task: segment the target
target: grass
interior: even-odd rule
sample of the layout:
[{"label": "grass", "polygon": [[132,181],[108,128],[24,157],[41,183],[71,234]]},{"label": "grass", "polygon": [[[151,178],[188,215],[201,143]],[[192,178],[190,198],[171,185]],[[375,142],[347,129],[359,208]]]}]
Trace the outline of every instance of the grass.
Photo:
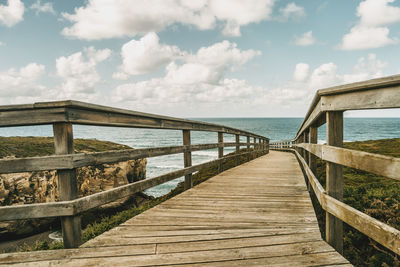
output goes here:
[{"label": "grass", "polygon": [[[344,194],[343,199],[345,203],[395,228],[400,230],[400,182],[370,173],[351,168],[343,167],[344,183]],[[344,255],[350,262],[356,266],[372,266],[377,267],[396,266],[400,266],[399,257],[355,229],[345,224],[344,229]],[[350,149],[385,155],[395,157],[400,157],[400,138],[396,139],[391,139],[375,140],[345,143],[344,147]],[[325,213],[314,196],[313,201],[320,227],[323,237],[325,234]],[[326,175],[325,162],[321,160],[317,160],[317,171],[316,176],[325,188]]]}]

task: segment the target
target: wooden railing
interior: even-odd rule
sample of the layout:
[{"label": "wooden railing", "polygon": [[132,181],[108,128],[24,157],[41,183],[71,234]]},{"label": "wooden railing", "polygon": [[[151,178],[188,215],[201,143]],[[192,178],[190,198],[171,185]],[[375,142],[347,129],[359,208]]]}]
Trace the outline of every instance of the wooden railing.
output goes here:
[{"label": "wooden railing", "polygon": [[[294,140],[274,142],[270,144],[270,149],[283,150],[292,150],[296,155],[306,174],[307,179],[322,207],[326,212],[326,240],[339,252],[343,252],[343,221],[397,254],[400,254],[400,231],[369,216],[343,203],[343,176],[342,165],[373,173],[400,181],[400,159],[381,155],[351,150],[343,148],[343,112],[348,110],[400,108],[400,75],[388,77],[324,89],[317,92],[303,122],[300,127]],[[322,187],[315,176],[316,172],[316,157],[326,161],[326,190]],[[326,145],[317,144],[318,127],[326,123]]]},{"label": "wooden railing", "polygon": [[[73,101],[62,101],[23,105],[0,106],[0,127],[53,124],[55,155],[42,157],[7,159],[0,159],[0,173],[8,173],[50,170],[57,170],[58,178],[59,202],[45,203],[0,207],[0,221],[52,217],[61,217],[64,245],[67,249],[81,245],[81,229],[80,214],[91,209],[134,194],[152,187],[180,177],[185,176],[184,189],[192,188],[192,173],[217,164],[222,172],[223,162],[231,158],[236,158],[236,164],[239,164],[239,157],[246,154],[248,159],[268,153],[269,139],[259,135],[233,128],[220,125],[143,113]],[[76,175],[76,168],[86,166],[167,155],[184,153],[184,169],[179,170],[83,197],[78,198],[78,193]],[[81,154],[74,154],[72,124],[141,128],[182,130],[183,136],[183,146],[162,147]],[[204,163],[192,166],[191,151],[218,148],[218,159]],[[191,145],[190,131],[206,131],[218,133],[218,143]],[[230,156],[224,156],[224,147],[236,147],[235,154]],[[235,142],[223,142],[224,134],[235,134]],[[247,136],[247,142],[240,144],[240,136]],[[245,146],[248,150],[240,153],[240,146]],[[249,142],[252,137],[254,142]]]}]

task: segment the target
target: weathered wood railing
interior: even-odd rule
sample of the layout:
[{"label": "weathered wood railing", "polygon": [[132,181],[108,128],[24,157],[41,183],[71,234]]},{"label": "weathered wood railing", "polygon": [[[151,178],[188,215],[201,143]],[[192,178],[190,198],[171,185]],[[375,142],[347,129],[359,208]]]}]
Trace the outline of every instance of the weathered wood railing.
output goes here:
[{"label": "weathered wood railing", "polygon": [[[185,176],[185,190],[192,187],[192,173],[217,164],[222,172],[222,163],[229,158],[236,158],[236,164],[239,164],[238,156],[247,155],[249,161],[251,156],[258,157],[268,152],[269,139],[259,135],[229,127],[208,123],[155,115],[108,107],[73,101],[60,101],[23,105],[0,106],[0,127],[53,124],[55,155],[42,157],[7,159],[0,159],[0,173],[10,173],[49,170],[57,170],[58,178],[59,202],[45,203],[0,207],[0,221],[53,217],[61,217],[64,247],[69,248],[80,246],[81,240],[81,231],[80,214],[91,209],[128,196],[152,187],[180,177]],[[83,197],[78,198],[78,193],[76,175],[76,168],[86,166],[174,154],[184,153],[184,169],[179,170]],[[178,146],[149,148],[81,154],[74,154],[72,124],[141,128],[183,130],[183,146]],[[191,151],[218,148],[218,159],[204,163],[192,166]],[[218,143],[191,145],[190,131],[206,131],[218,133]],[[224,147],[236,147],[235,154],[230,156],[224,156]],[[235,142],[223,142],[223,134],[230,134],[235,135]],[[254,149],[240,153],[240,146],[246,146],[249,150],[252,145]],[[247,136],[247,143],[240,143],[240,136]],[[254,143],[250,142],[252,136]]]},{"label": "weathered wood railing", "polygon": [[[271,142],[270,149],[285,150],[291,149],[297,156],[306,174],[309,183],[322,207],[326,212],[326,240],[338,251],[342,253],[343,249],[343,221],[394,252],[400,255],[400,231],[369,216],[343,203],[343,176],[342,165],[381,175],[393,179],[400,180],[400,159],[396,158],[342,148],[343,144],[343,112],[348,110],[400,108],[400,75],[393,76],[324,89],[317,92],[296,137],[289,141]],[[316,172],[316,156],[326,161],[326,190],[322,187],[315,176]],[[318,127],[326,123],[326,145],[317,144]]]}]

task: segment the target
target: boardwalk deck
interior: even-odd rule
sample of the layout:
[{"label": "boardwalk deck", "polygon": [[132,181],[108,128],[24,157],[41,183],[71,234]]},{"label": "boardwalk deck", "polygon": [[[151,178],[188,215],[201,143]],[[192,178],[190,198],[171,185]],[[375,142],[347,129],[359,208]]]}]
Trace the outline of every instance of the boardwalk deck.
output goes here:
[{"label": "boardwalk deck", "polygon": [[176,265],[201,266],[353,266],[321,238],[317,221],[301,170],[293,154],[271,151],[269,154],[237,167],[226,171],[187,191],[139,215],[119,226],[84,244],[80,248],[56,251],[13,253],[0,255],[0,264],[14,264],[26,266],[153,266]]}]

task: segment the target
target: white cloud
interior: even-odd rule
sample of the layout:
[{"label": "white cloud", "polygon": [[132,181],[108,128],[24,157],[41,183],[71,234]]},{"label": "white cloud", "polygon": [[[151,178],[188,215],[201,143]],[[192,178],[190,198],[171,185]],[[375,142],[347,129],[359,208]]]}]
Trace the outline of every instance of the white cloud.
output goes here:
[{"label": "white cloud", "polygon": [[204,0],[200,1],[178,0],[143,0],[135,1],[135,5],[129,0],[118,0],[114,1],[102,0],[89,0],[86,5],[75,9],[74,13],[70,14],[66,13],[62,14],[64,18],[73,23],[71,27],[64,28],[62,32],[65,36],[81,39],[92,40],[111,38],[130,37],[149,32],[158,32],[173,24],[178,23],[185,25],[194,26],[201,30],[213,29],[217,25],[216,22],[219,21],[225,24],[223,31],[223,35],[236,36],[240,36],[240,27],[246,25],[269,19],[271,15],[274,2],[274,0],[254,0],[250,1],[234,0]]},{"label": "white cloud", "polygon": [[388,4],[395,2],[392,0],[367,0],[360,3],[357,9],[357,14],[360,18],[360,24],[366,26],[377,26],[386,25],[398,22],[400,22],[400,7],[392,6]]},{"label": "white cloud", "polygon": [[308,64],[304,63],[300,63],[296,64],[295,70],[293,74],[293,79],[300,82],[306,80],[309,74],[309,72],[310,68]]},{"label": "white cloud", "polygon": [[45,72],[45,66],[35,63],[30,63],[25,66],[19,69],[12,68],[6,71],[0,73],[0,96],[5,98],[16,97],[39,96],[41,95],[41,92],[45,87],[39,84],[40,80]]},{"label": "white cloud", "polygon": [[137,106],[146,105],[173,106],[174,104],[189,103],[193,101],[202,102],[219,102],[227,99],[231,102],[242,102],[254,92],[254,88],[246,84],[246,81],[235,79],[228,79],[224,77],[227,72],[234,71],[260,53],[259,51],[249,50],[244,51],[239,49],[236,44],[228,41],[224,41],[207,47],[202,47],[194,55],[184,51],[184,56],[179,59],[179,62],[175,60],[170,63],[166,68],[166,73],[164,77],[151,79],[151,80],[133,83],[122,84],[113,91],[113,99],[116,101],[133,103]]},{"label": "white cloud", "polygon": [[6,44],[0,41],[0,46],[4,46]]},{"label": "white cloud", "polygon": [[219,21],[223,21],[226,23],[222,33],[227,36],[241,36],[240,27],[251,23],[258,22],[268,19],[271,17],[274,1],[272,0],[254,0],[250,1],[236,0],[210,0],[209,2],[210,10],[211,14],[215,16]]},{"label": "white cloud", "polygon": [[358,5],[357,12],[357,16],[360,17],[358,24],[351,28],[350,32],[344,35],[341,43],[337,48],[344,50],[360,50],[377,48],[397,43],[398,40],[389,36],[390,30],[386,26],[400,21],[400,8],[389,4],[394,2],[394,0],[365,0]]},{"label": "white cloud", "polygon": [[35,10],[37,16],[40,13],[47,13],[56,14],[56,13],[53,7],[53,3],[48,2],[43,4],[42,5],[41,0],[37,0],[36,2],[32,4],[30,8],[34,10]]},{"label": "white cloud", "polygon": [[309,32],[306,32],[302,35],[298,37],[295,37],[295,44],[299,46],[309,46],[314,44],[315,43],[315,39],[312,35],[312,31],[307,31]]},{"label": "white cloud", "polygon": [[350,33],[343,36],[342,45],[339,47],[343,50],[359,50],[377,48],[382,47],[388,45],[397,43],[397,40],[389,37],[389,29],[386,27],[372,27],[356,26],[351,29]]},{"label": "white cloud", "polygon": [[120,68],[120,72],[114,73],[114,78],[119,79],[126,79],[128,74],[131,75],[136,75],[149,73],[170,62],[182,54],[178,47],[165,45],[159,43],[159,38],[156,33],[152,32],[147,34],[139,40],[132,40],[123,45],[121,50],[121,54],[123,62]]},{"label": "white cloud", "polygon": [[11,27],[23,20],[24,8],[24,4],[19,0],[8,0],[6,5],[0,5],[0,23],[1,23],[9,27]]},{"label": "white cloud", "polygon": [[222,41],[224,42],[217,43],[208,47],[203,47],[198,50],[196,54],[187,55],[185,59],[186,63],[179,65],[173,62],[167,68],[167,74],[164,80],[169,83],[190,84],[201,83],[218,84],[223,78],[227,71],[234,71],[254,57],[261,54],[261,52],[253,50],[249,50],[243,51],[237,48],[237,45],[228,41]]},{"label": "white cloud", "polygon": [[105,60],[112,54],[110,49],[97,50],[93,47],[89,47],[84,50],[84,53],[80,52],[75,53],[67,57],[62,56],[56,59],[56,63],[57,75],[64,81],[61,85],[62,94],[66,97],[76,96],[78,94],[86,95],[95,93],[95,85],[102,81],[96,70],[96,64]]},{"label": "white cloud", "polygon": [[294,20],[300,19],[306,16],[306,13],[303,7],[296,5],[296,3],[292,2],[290,3],[289,3],[284,7],[280,9],[280,13],[281,17],[278,19],[283,20],[296,19]]}]

